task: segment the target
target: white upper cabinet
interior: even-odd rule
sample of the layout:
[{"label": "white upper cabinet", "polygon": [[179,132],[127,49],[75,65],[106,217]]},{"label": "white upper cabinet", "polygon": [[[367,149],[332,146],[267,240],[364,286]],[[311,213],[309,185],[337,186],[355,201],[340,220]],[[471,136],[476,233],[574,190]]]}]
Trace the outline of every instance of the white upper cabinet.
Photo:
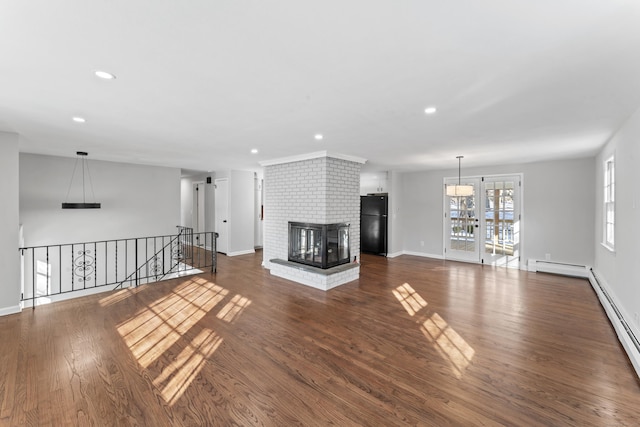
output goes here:
[{"label": "white upper cabinet", "polygon": [[360,194],[364,195],[372,193],[388,193],[388,172],[377,172],[375,173],[362,173],[360,179]]}]

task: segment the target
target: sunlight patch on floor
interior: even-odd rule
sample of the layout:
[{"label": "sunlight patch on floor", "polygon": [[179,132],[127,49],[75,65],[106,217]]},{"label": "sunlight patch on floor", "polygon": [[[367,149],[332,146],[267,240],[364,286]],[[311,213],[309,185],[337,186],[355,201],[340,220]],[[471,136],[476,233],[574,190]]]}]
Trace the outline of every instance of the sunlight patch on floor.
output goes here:
[{"label": "sunlight patch on floor", "polygon": [[[145,369],[155,362],[164,366],[153,382],[164,400],[170,405],[174,405],[184,394],[224,339],[213,330],[197,324],[202,319],[229,296],[230,291],[201,277],[192,277],[183,281],[172,289],[170,293],[150,303],[141,309],[131,318],[119,324],[117,330],[141,367]],[[251,300],[236,293],[217,313],[216,318],[226,322],[233,322],[251,304]],[[108,305],[116,303],[131,295],[131,290],[124,290],[101,300],[101,304]]]},{"label": "sunlight patch on floor", "polygon": [[[475,353],[472,347],[438,314],[434,313],[424,321],[421,320],[429,315],[423,312],[415,321],[420,325],[420,330],[430,343],[432,343],[440,355],[451,365],[453,373],[457,378],[461,378],[464,371],[471,361]],[[428,304],[424,298],[408,283],[405,283],[392,290],[393,294],[410,316],[416,316],[422,309],[426,308]]]},{"label": "sunlight patch on floor", "polygon": [[160,389],[163,399],[170,405],[174,405],[184,393],[203,367],[207,360],[216,350],[222,342],[222,338],[213,331],[204,327],[198,334],[162,372],[152,383]]},{"label": "sunlight patch on floor", "polygon": [[445,360],[449,361],[454,374],[457,378],[461,378],[465,370],[474,356],[475,352],[471,346],[440,316],[436,312],[432,316],[423,322],[420,329],[427,339],[431,342],[435,344],[435,347]]},{"label": "sunlight patch on floor", "polygon": [[414,316],[418,311],[427,306],[427,302],[407,283],[402,284],[392,291],[397,300],[399,301],[408,313],[409,315]]},{"label": "sunlight patch on floor", "polygon": [[247,307],[251,304],[251,300],[236,294],[220,311],[217,315],[217,319],[218,318],[225,321],[230,323]]},{"label": "sunlight patch on floor", "polygon": [[194,280],[187,280],[175,289],[168,295],[155,301],[142,310],[134,317],[120,324],[117,329],[127,345],[142,367],[146,368],[161,355],[166,351],[225,297],[229,291],[203,279],[199,278]]}]

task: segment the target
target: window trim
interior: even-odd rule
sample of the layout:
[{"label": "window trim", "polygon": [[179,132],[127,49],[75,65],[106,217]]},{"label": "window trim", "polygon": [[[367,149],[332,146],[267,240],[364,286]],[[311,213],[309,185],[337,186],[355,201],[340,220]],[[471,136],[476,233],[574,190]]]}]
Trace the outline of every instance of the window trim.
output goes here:
[{"label": "window trim", "polygon": [[603,188],[603,218],[602,223],[603,227],[602,238],[602,245],[611,252],[615,252],[615,234],[616,212],[615,189],[615,155],[610,155],[604,162],[603,179],[604,177]]}]

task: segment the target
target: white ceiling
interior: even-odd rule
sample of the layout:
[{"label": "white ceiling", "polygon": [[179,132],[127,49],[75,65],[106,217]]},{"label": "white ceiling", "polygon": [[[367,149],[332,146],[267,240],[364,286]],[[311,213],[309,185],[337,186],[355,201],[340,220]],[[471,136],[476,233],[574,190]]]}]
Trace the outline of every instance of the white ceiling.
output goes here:
[{"label": "white ceiling", "polygon": [[[366,170],[456,168],[458,154],[465,155],[464,166],[591,156],[640,105],[640,3],[636,0],[451,0],[282,0],[260,1],[224,0],[0,0],[0,129],[21,134],[20,151],[73,157],[78,149],[90,152],[90,158],[203,170],[240,169],[259,170],[259,161],[324,150],[367,158]],[[118,76],[113,82],[95,78],[95,70],[106,70]],[[424,109],[433,104],[439,109],[435,115],[424,115]],[[77,115],[87,118],[83,125],[71,121]],[[324,135],[322,142],[314,139],[316,132]]]}]

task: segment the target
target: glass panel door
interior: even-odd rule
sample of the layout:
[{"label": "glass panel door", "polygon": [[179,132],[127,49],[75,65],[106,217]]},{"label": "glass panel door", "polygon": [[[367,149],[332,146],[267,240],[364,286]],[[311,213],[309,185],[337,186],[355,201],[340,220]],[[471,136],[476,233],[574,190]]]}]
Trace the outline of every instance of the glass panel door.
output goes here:
[{"label": "glass panel door", "polygon": [[485,177],[483,184],[483,206],[484,212],[481,226],[484,243],[482,250],[481,261],[487,264],[518,267],[519,257],[520,205],[519,201],[520,177],[516,176],[508,176],[504,177]]},{"label": "glass panel door", "polygon": [[[480,180],[476,178],[470,179],[465,178],[462,185],[472,185],[475,189],[471,196],[445,196],[445,205],[446,209],[445,216],[445,258],[455,260],[478,262],[480,258],[480,244],[481,238],[479,234],[480,221],[478,197],[480,185]],[[458,184],[458,178],[454,180],[445,180],[445,185],[451,185]]]}]

